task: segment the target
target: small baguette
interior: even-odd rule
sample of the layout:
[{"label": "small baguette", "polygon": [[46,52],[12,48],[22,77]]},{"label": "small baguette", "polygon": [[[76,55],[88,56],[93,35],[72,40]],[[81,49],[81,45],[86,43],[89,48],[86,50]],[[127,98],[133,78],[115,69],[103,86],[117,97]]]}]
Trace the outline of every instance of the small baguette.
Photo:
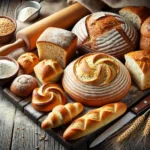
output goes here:
[{"label": "small baguette", "polygon": [[125,104],[121,102],[117,102],[119,103],[114,103],[105,105],[97,109],[92,110],[88,112],[88,113],[81,117],[75,120],[65,131],[63,135],[63,138],[66,140],[75,140],[93,132],[109,123],[114,120],[120,116],[125,112],[127,108],[126,104]]},{"label": "small baguette", "polygon": [[47,129],[55,128],[61,125],[65,124],[69,122],[80,113],[83,111],[83,105],[80,103],[69,103],[65,105],[59,105],[55,107],[54,108],[52,111],[53,112],[50,112],[48,116],[42,123],[42,128],[46,130]]}]

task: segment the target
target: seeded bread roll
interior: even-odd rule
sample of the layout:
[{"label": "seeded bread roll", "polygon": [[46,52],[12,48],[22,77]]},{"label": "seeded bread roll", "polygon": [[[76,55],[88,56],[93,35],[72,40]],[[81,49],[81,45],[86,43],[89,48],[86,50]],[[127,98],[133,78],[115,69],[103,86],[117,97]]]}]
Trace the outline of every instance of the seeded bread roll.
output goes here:
[{"label": "seeded bread roll", "polygon": [[38,64],[39,63],[39,59],[34,53],[28,52],[23,54],[18,58],[18,60],[17,61],[22,68],[25,74],[29,74],[33,72],[34,66]]},{"label": "seeded bread roll", "polygon": [[38,87],[38,83],[36,79],[30,75],[22,75],[18,76],[17,78],[15,78],[10,87],[11,92],[18,96],[22,97],[26,97],[30,95],[35,88]]},{"label": "seeded bread roll", "polygon": [[87,54],[80,57],[76,60],[69,64],[64,71],[62,82],[63,87],[66,92],[72,99],[81,103],[85,105],[94,106],[100,106],[109,103],[116,102],[120,100],[124,97],[125,97],[129,90],[131,85],[131,78],[129,73],[125,66],[118,60],[115,58],[109,55],[101,53],[90,53],[92,54]]},{"label": "seeded bread roll", "polygon": [[122,16],[113,13],[105,12],[98,12],[87,16],[80,20],[74,27],[72,31],[74,33],[78,36],[78,48],[80,53],[99,52],[101,52],[109,54],[118,58],[123,58],[124,54],[128,53],[127,52],[135,50],[137,43],[137,33],[135,29],[131,23],[123,18]]},{"label": "seeded bread roll", "polygon": [[34,67],[34,71],[36,76],[41,83],[43,84],[49,82],[55,82],[59,81],[60,78],[63,72],[63,70],[59,63],[57,61],[50,59],[46,59],[40,62]]},{"label": "seeded bread roll", "polygon": [[53,59],[59,62],[59,63],[62,67],[63,68],[67,67],[66,66],[72,59],[75,55],[77,43],[77,39],[76,35],[69,31],[63,29],[51,27],[49,27],[43,32],[37,41],[36,46],[37,44],[38,52],[38,53],[40,60],[47,59]]}]

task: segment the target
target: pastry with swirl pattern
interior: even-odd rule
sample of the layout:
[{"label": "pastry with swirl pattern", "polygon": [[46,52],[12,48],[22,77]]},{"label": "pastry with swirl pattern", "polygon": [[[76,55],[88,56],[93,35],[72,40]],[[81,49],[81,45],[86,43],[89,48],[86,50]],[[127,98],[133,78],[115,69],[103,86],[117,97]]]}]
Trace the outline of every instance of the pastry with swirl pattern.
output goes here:
[{"label": "pastry with swirl pattern", "polygon": [[63,80],[62,81],[63,87],[67,94],[74,100],[86,105],[93,106],[100,106],[109,103],[118,101],[125,97],[129,90],[131,85],[131,78],[129,73],[125,66],[118,60],[115,58],[109,55],[101,53],[92,53],[81,56],[77,59],[68,65],[64,72]]},{"label": "pastry with swirl pattern", "polygon": [[66,102],[66,96],[65,94],[59,85],[55,83],[47,83],[38,88],[34,89],[32,96],[32,106],[37,110],[43,112],[47,112],[51,111],[54,107],[61,104],[64,105]]}]

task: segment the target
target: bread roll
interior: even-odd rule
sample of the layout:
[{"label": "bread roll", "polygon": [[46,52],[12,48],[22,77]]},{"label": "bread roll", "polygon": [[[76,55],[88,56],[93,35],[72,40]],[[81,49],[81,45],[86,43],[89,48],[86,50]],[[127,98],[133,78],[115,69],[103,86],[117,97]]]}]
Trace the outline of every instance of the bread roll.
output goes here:
[{"label": "bread roll", "polygon": [[42,123],[42,128],[46,130],[47,129],[55,128],[62,125],[67,124],[69,122],[80,113],[83,111],[83,105],[80,103],[68,103],[65,105],[59,105],[53,108],[52,112],[50,112],[48,116]]},{"label": "bread roll", "polygon": [[135,50],[137,43],[137,33],[135,29],[131,23],[123,18],[122,16],[113,13],[105,12],[98,12],[87,16],[80,20],[74,27],[72,31],[78,36],[78,48],[80,53],[99,52],[101,52],[109,54],[118,58],[123,58],[124,54],[130,51],[131,51]]},{"label": "bread roll", "polygon": [[124,97],[125,97],[129,90],[131,85],[131,78],[129,73],[125,66],[118,60],[115,58],[109,55],[101,53],[90,53],[92,54],[87,54],[80,57],[76,60],[69,64],[64,71],[64,75],[62,81],[63,87],[66,92],[72,99],[81,103],[85,105],[94,106],[100,106],[109,103],[116,102],[120,100]]},{"label": "bread roll", "polygon": [[144,22],[141,27],[141,32],[140,45],[140,49],[143,50],[150,50],[150,17],[148,17]]},{"label": "bread roll", "polygon": [[18,58],[18,60],[17,61],[22,68],[25,74],[29,74],[33,72],[33,70],[34,66],[38,64],[39,63],[39,59],[34,53],[28,52],[23,54]]},{"label": "bread roll", "polygon": [[114,103],[105,105],[97,109],[92,110],[88,112],[88,113],[83,116],[79,118],[74,121],[73,122],[65,131],[63,135],[63,138],[66,140],[75,140],[89,134],[106,125],[120,116],[126,111],[127,107],[125,104],[120,102],[121,103]]},{"label": "bread roll", "polygon": [[142,6],[129,6],[122,8],[119,12],[120,15],[124,17],[132,23],[134,27],[138,30],[140,30],[142,24],[145,20],[147,18],[150,16],[150,9],[146,7]]},{"label": "bread roll", "polygon": [[55,83],[47,83],[38,88],[34,89],[32,96],[32,106],[37,110],[43,112],[47,112],[51,111],[54,107],[61,104],[64,105],[66,102],[66,96],[65,94],[59,85]]},{"label": "bread roll", "polygon": [[69,31],[63,29],[51,27],[49,27],[43,32],[37,41],[36,46],[37,44],[39,58],[42,60],[45,59],[52,59],[57,60],[62,67],[63,68],[65,68],[67,64],[71,61],[75,54],[76,50],[77,43],[77,39],[76,35]]},{"label": "bread roll", "polygon": [[137,51],[131,52],[125,55],[125,60],[126,60],[125,64],[129,71],[134,81],[138,86],[141,90],[146,90],[144,89],[150,88],[150,51],[148,50],[139,50],[141,51]]},{"label": "bread roll", "polygon": [[35,74],[39,81],[43,84],[49,82],[55,82],[59,81],[60,78],[63,72],[63,70],[59,63],[57,61],[50,59],[46,59],[42,61],[35,66],[34,69]]},{"label": "bread roll", "polygon": [[38,87],[38,83],[36,79],[30,75],[22,75],[18,76],[17,78],[15,78],[10,87],[11,92],[18,96],[22,97],[26,97],[30,95],[35,88]]}]

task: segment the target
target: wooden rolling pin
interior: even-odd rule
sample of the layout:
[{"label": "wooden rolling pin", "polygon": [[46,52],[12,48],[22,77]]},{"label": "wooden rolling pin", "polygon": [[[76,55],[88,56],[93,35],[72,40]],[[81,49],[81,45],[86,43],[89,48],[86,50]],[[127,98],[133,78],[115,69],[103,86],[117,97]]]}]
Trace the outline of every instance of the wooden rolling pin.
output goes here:
[{"label": "wooden rolling pin", "polygon": [[36,42],[38,38],[45,29],[51,26],[51,27],[55,27],[67,29],[72,26],[80,19],[90,13],[87,9],[78,3],[76,3],[55,13],[25,28],[19,31],[16,35],[16,37],[17,41],[11,44],[6,45],[0,48],[0,56],[4,56],[10,53],[16,49],[19,48],[23,47],[26,48],[27,51],[33,50],[36,46]]}]

